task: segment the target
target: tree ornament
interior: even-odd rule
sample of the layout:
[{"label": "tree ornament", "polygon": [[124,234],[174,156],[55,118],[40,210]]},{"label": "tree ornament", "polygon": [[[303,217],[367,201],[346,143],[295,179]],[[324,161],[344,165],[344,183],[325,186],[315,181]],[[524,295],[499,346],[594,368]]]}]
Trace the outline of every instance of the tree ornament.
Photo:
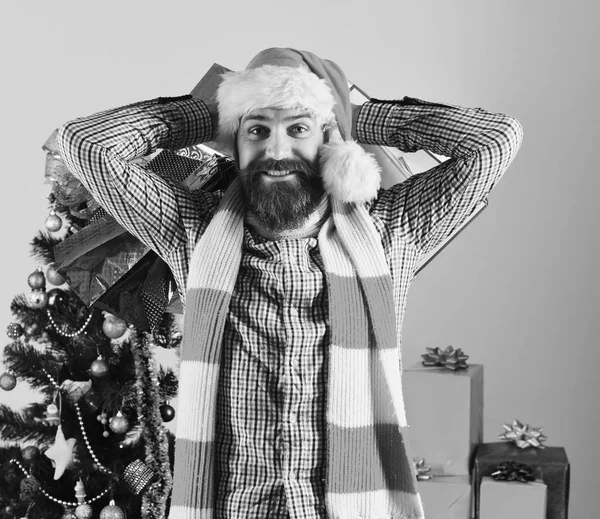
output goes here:
[{"label": "tree ornament", "polygon": [[125,519],[125,515],[122,509],[116,505],[114,500],[111,500],[108,506],[103,508],[100,513],[100,519]]},{"label": "tree ornament", "polygon": [[117,339],[123,336],[127,330],[127,324],[124,320],[112,315],[108,314],[105,316],[105,320],[103,324],[103,330],[106,336],[112,339]]},{"label": "tree ornament", "polygon": [[40,489],[40,485],[38,480],[34,476],[29,476],[20,481],[20,493],[19,497],[22,502],[28,502],[34,500],[39,493]]},{"label": "tree ornament", "polygon": [[166,404],[161,405],[159,409],[161,417],[164,423],[165,422],[169,422],[173,420],[175,416],[175,410],[169,403],[169,402],[164,403]]},{"label": "tree ornament", "polygon": [[112,417],[109,423],[109,428],[116,434],[125,434],[129,429],[130,425],[128,420],[119,410],[116,415]]},{"label": "tree ornament", "polygon": [[48,305],[53,306],[54,306],[58,303],[62,302],[65,298],[64,295],[64,291],[59,288],[53,288],[47,292],[48,298]]},{"label": "tree ornament", "polygon": [[65,437],[61,427],[59,424],[55,438],[55,442],[45,453],[46,456],[54,462],[55,471],[54,476],[54,480],[58,480],[63,475],[65,471],[73,462],[73,450],[77,440],[73,438],[67,440]]},{"label": "tree ornament", "polygon": [[61,389],[65,390],[69,399],[72,403],[76,403],[82,398],[91,390],[92,382],[91,380],[83,381],[74,381],[69,379],[65,379],[61,385]]},{"label": "tree ornament", "polygon": [[4,372],[0,377],[0,387],[6,391],[10,391],[14,389],[16,385],[17,381],[16,377],[12,374],[8,372]]},{"label": "tree ornament", "polygon": [[51,210],[50,213],[45,222],[45,225],[48,231],[52,232],[56,232],[60,230],[62,226],[62,219],[56,214],[54,210]]},{"label": "tree ornament", "polygon": [[101,400],[99,394],[92,388],[84,395],[84,400],[87,404],[91,411],[96,411],[100,408]]},{"label": "tree ornament", "polygon": [[42,270],[39,266],[34,272],[29,275],[27,280],[28,284],[32,290],[45,290],[46,284],[46,280]]},{"label": "tree ornament", "polygon": [[33,308],[37,309],[41,309],[45,307],[48,301],[48,295],[45,291],[41,290],[33,290],[28,296],[29,305]]},{"label": "tree ornament", "polygon": [[90,373],[94,378],[99,379],[103,378],[107,376],[109,372],[109,365],[100,354],[97,359],[91,364],[90,369]]},{"label": "tree ornament", "polygon": [[85,502],[86,493],[85,490],[84,485],[81,479],[79,479],[75,486],[75,496],[78,502],[78,505],[75,510],[75,516],[79,519],[91,519],[93,515],[93,510],[91,506]]},{"label": "tree ornament", "polygon": [[18,323],[10,323],[7,327],[7,334],[11,339],[15,339],[15,340],[19,338],[23,335],[24,331],[23,327]]},{"label": "tree ornament", "polygon": [[75,517],[78,519],[91,519],[93,516],[93,510],[92,508],[89,504],[83,503],[77,506],[75,510]]},{"label": "tree ornament", "polygon": [[68,507],[66,507],[63,514],[61,519],[77,519],[72,508]]},{"label": "tree ornament", "polygon": [[154,473],[145,463],[140,460],[136,460],[128,464],[123,473],[122,478],[125,484],[133,494],[138,495],[142,494],[147,488],[154,477]]},{"label": "tree ornament", "polygon": [[59,286],[65,283],[65,280],[53,264],[47,268],[46,273],[46,279],[51,285]]},{"label": "tree ornament", "polygon": [[56,404],[52,403],[47,406],[46,413],[46,419],[47,423],[51,426],[58,425],[60,424],[59,410]]},{"label": "tree ornament", "polygon": [[38,457],[40,452],[38,447],[34,445],[29,445],[22,449],[21,453],[23,460],[29,463],[33,463]]}]

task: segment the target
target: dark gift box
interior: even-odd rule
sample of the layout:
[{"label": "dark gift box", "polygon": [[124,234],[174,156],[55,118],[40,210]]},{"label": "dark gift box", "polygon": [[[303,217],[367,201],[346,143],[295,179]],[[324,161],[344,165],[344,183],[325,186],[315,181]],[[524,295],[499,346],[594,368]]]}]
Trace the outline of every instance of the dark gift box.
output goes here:
[{"label": "dark gift box", "polygon": [[506,461],[514,461],[525,464],[532,468],[535,477],[542,480],[547,487],[547,506],[546,519],[567,519],[570,481],[570,465],[563,447],[547,447],[543,449],[533,448],[521,449],[511,442],[480,443],[476,452],[473,473],[473,488],[475,500],[475,517],[480,518],[480,486],[482,478],[491,476],[496,470],[499,464]]}]

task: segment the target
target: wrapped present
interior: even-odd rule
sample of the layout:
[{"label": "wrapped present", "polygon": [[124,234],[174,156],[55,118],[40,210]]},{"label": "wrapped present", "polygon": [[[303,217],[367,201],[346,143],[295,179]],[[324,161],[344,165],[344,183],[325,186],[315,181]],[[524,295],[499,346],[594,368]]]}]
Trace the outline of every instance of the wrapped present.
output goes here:
[{"label": "wrapped present", "polygon": [[417,485],[423,504],[426,519],[466,519],[470,518],[471,508],[471,488],[468,476],[439,476],[427,481],[419,481]]},{"label": "wrapped present", "polygon": [[468,368],[454,371],[443,368],[423,366],[419,364],[405,369],[403,379],[406,410],[409,427],[408,438],[413,456],[424,458],[431,467],[431,473],[435,475],[469,475],[472,461],[476,447],[483,440],[483,366],[479,364],[470,364]]},{"label": "wrapped present", "polygon": [[570,465],[563,447],[547,447],[543,449],[522,449],[513,443],[503,442],[494,442],[492,443],[482,443],[477,449],[473,469],[473,488],[475,499],[475,506],[476,518],[481,506],[481,490],[480,485],[483,478],[492,476],[493,473],[497,472],[499,467],[507,462],[512,461],[524,464],[531,468],[536,479],[543,481],[547,488],[547,494],[546,519],[567,519],[570,481]]},{"label": "wrapped present", "polygon": [[529,519],[544,519],[546,515],[547,486],[541,480],[525,483],[513,481],[497,481],[488,477],[483,477],[480,488],[480,498],[479,519],[505,519],[509,517],[523,517]]},{"label": "wrapped present", "polygon": [[92,222],[78,232],[62,241],[54,248],[55,266],[72,290],[88,307],[93,305],[119,317],[141,329],[150,330],[157,324],[168,303],[168,296],[171,274],[165,263],[143,243],[125,230],[111,217],[107,215]]}]

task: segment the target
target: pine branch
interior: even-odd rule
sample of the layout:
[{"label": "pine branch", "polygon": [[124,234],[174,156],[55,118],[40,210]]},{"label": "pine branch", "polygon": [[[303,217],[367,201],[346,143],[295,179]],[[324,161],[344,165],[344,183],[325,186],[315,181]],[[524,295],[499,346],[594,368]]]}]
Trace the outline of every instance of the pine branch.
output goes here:
[{"label": "pine branch", "polygon": [[50,443],[54,434],[54,428],[43,422],[28,419],[26,414],[13,410],[7,406],[0,404],[0,436],[3,440],[10,441],[16,441],[23,443],[33,440],[43,443]]},{"label": "pine branch", "polygon": [[178,392],[178,380],[175,374],[171,368],[165,368],[161,365],[158,376],[162,401],[170,400],[176,397]]},{"label": "pine branch", "polygon": [[55,259],[53,248],[63,240],[61,240],[53,237],[49,234],[39,230],[36,235],[32,240],[30,244],[31,248],[31,255],[46,264],[54,263]]},{"label": "pine branch", "polygon": [[30,344],[26,344],[16,341],[5,347],[4,354],[5,362],[15,376],[24,379],[34,388],[46,394],[52,394],[55,389],[51,384],[44,372],[44,369],[52,373],[58,372],[62,364],[61,360],[54,357],[48,353],[42,353]]}]

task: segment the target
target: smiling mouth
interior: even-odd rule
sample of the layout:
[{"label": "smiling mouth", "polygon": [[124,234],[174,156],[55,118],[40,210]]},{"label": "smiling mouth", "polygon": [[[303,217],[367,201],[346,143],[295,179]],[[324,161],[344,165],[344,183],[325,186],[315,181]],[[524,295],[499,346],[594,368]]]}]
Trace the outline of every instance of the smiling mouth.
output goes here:
[{"label": "smiling mouth", "polygon": [[284,170],[282,171],[261,171],[262,174],[268,177],[272,178],[281,179],[297,174],[298,172],[293,170],[291,171]]}]

